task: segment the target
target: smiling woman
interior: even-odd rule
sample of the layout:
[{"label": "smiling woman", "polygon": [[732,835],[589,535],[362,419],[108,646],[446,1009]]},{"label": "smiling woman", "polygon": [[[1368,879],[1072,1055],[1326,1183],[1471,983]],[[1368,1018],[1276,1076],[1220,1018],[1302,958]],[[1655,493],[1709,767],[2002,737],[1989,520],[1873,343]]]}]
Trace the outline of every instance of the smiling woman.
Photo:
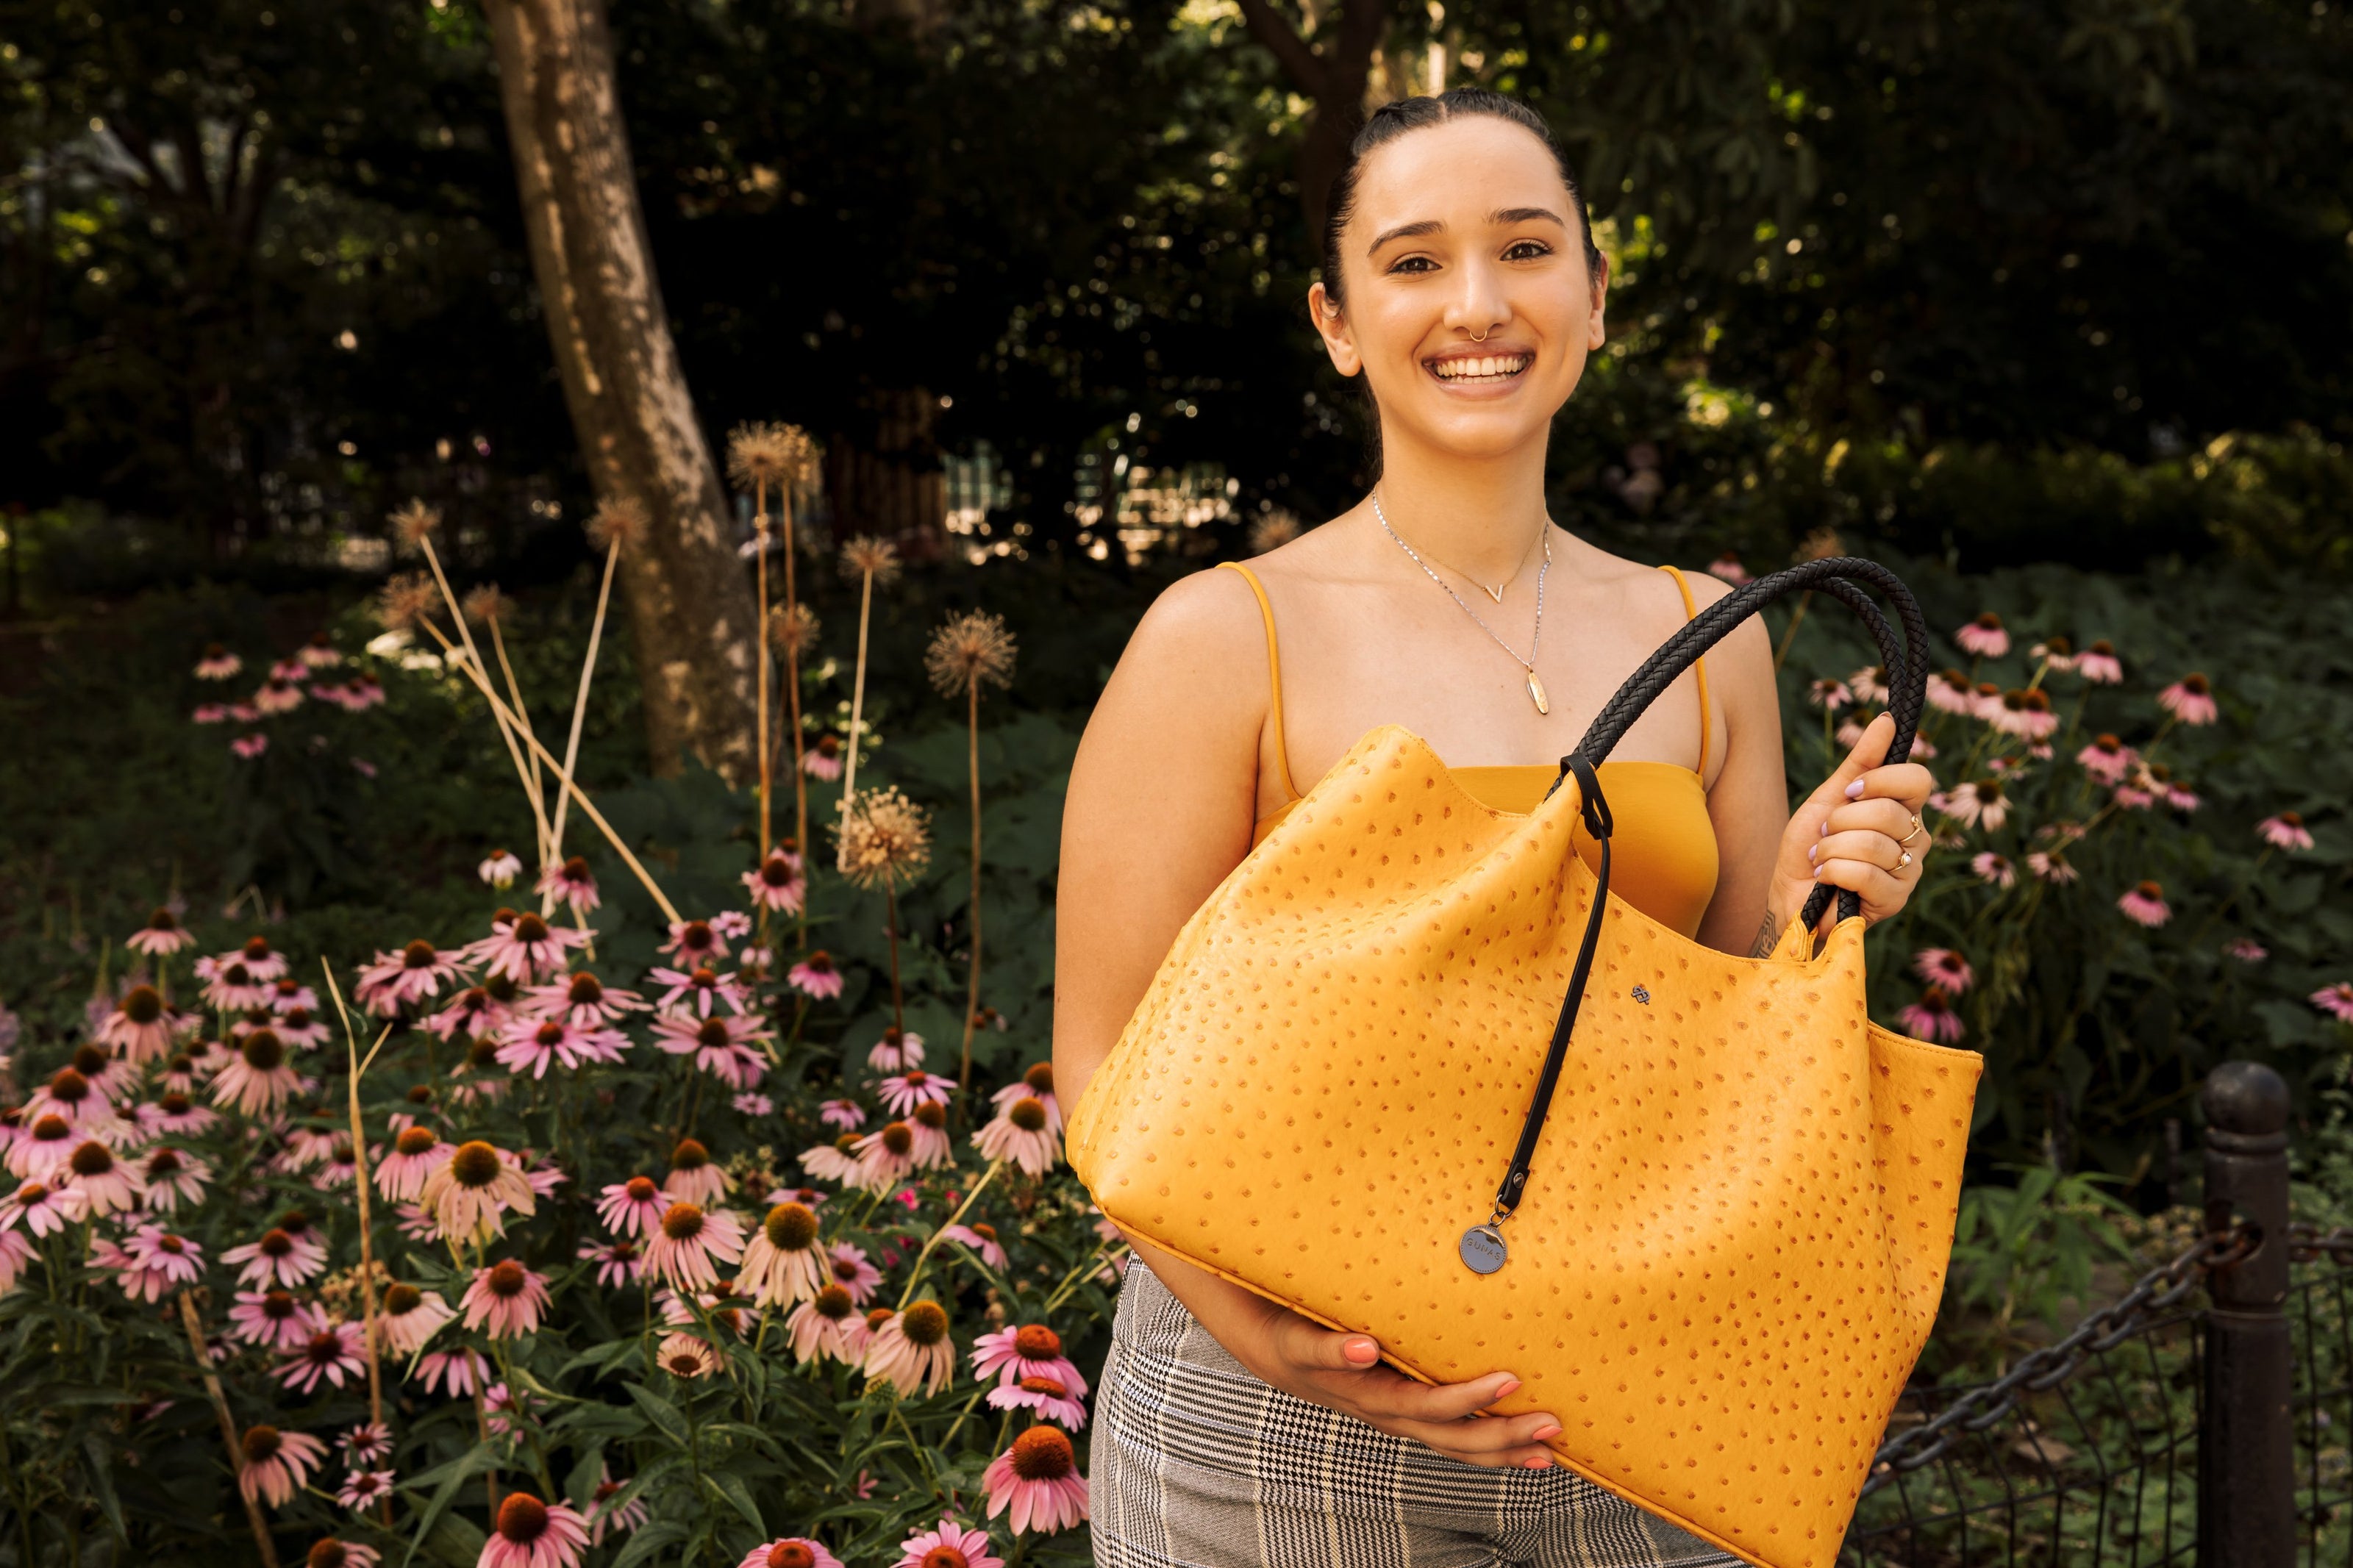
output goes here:
[{"label": "smiling woman", "polygon": [[[1354,789],[1340,764],[1400,727],[1475,804],[1498,814],[1532,813],[1587,726],[1630,673],[1723,585],[1613,556],[1552,524],[1542,487],[1550,425],[1605,340],[1608,275],[1574,179],[1537,115],[1495,93],[1464,90],[1385,105],[1358,135],[1333,191],[1323,273],[1306,303],[1335,367],[1363,381],[1378,416],[1380,470],[1373,493],[1341,516],[1243,566],[1204,572],[1171,586],[1141,622],[1090,721],[1066,796],[1058,917],[1055,1081],[1081,1098],[1189,918],[1309,793]],[[1496,1411],[1522,1384],[1508,1366],[1434,1386],[1391,1370],[1371,1335],[1333,1331],[1136,1237],[1098,1405],[1093,1514],[1098,1563],[1119,1564],[1521,1563],[1584,1568],[1732,1562],[1729,1556],[1556,1464],[1552,1449],[1577,1411]],[[1916,764],[1882,765],[1894,726],[1883,716],[1794,816],[1788,807],[1770,649],[1751,620],[1651,700],[1598,772],[1616,819],[1616,895],[1683,936],[1737,955],[1768,949],[1820,883],[1853,890],[1873,921],[1900,910],[1921,874],[1918,814],[1933,783]],[[1371,877],[1414,875],[1403,862],[1354,842],[1330,850]],[[1335,1031],[1380,1010],[1344,984],[1330,998]],[[1205,1065],[1188,1092],[1216,1092],[1218,1068]],[[1300,854],[1295,830],[1265,853]],[[1599,847],[1577,835],[1573,847],[1592,865]],[[1402,1066],[1377,1088],[1409,1089]]]}]

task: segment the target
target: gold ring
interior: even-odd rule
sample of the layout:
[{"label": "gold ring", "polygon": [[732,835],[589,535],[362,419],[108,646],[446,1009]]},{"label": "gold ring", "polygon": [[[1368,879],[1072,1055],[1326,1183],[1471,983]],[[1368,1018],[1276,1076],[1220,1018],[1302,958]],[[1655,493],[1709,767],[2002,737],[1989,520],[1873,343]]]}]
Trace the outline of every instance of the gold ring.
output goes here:
[{"label": "gold ring", "polygon": [[1914,862],[1914,855],[1907,849],[1901,852],[1898,864],[1895,869],[1899,871],[1911,866]]},{"label": "gold ring", "polygon": [[1912,813],[1911,817],[1911,825],[1910,831],[1897,841],[1899,845],[1907,843],[1911,837],[1916,836],[1922,829],[1921,818],[1917,813]]}]

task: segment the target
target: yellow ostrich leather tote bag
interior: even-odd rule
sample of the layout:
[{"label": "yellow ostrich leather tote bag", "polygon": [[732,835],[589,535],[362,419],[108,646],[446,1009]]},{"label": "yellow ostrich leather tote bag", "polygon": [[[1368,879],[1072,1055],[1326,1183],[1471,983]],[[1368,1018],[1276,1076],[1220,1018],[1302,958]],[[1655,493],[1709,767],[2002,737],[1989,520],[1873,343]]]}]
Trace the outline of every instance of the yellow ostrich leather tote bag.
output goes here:
[{"label": "yellow ostrich leather tote bag", "polygon": [[[1375,1336],[1394,1366],[1427,1382],[1458,1382],[1508,1368],[1524,1381],[1502,1412],[1552,1411],[1566,1426],[1548,1446],[1567,1468],[1761,1568],[1825,1568],[1835,1560],[1892,1407],[1925,1342],[1942,1294],[1980,1056],[1894,1036],[1866,1018],[1863,925],[1852,893],[1819,953],[1810,935],[1832,889],[1825,887],[1767,958],[1741,958],[1695,944],[1609,893],[1611,819],[1594,772],[1641,710],[1703,652],[1773,597],[1809,589],[1855,608],[1881,643],[1897,729],[1890,761],[1907,756],[1921,712],[1928,647],[1919,610],[1899,579],[1870,561],[1831,557],[1750,583],[1690,621],[1611,699],[1535,812],[1502,814],[1468,796],[1425,742],[1395,725],[1366,733],[1191,916],[1069,1122],[1069,1158],[1104,1213],[1124,1229],[1332,1328]],[[1577,823],[1599,844],[1598,874],[1569,847]],[[1896,611],[1897,633],[1858,584],[1877,589]]]}]

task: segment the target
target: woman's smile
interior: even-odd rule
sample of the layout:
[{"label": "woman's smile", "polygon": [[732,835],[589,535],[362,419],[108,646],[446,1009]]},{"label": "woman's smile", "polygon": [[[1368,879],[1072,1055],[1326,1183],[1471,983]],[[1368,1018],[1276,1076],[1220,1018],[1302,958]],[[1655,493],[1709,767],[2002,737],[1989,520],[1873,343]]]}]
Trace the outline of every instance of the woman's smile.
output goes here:
[{"label": "woman's smile", "polygon": [[1487,398],[1514,390],[1536,361],[1535,350],[1514,347],[1484,347],[1470,352],[1452,351],[1423,359],[1424,369],[1452,395]]}]

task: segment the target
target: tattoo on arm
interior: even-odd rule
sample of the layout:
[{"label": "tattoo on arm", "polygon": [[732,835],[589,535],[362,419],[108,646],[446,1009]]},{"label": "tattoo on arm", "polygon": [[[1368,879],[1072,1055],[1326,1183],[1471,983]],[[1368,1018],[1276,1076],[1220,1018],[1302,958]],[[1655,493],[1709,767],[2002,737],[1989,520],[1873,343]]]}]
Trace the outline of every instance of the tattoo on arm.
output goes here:
[{"label": "tattoo on arm", "polygon": [[1778,932],[1773,912],[1768,909],[1764,914],[1749,956],[1760,959],[1769,955],[1777,944]]}]

